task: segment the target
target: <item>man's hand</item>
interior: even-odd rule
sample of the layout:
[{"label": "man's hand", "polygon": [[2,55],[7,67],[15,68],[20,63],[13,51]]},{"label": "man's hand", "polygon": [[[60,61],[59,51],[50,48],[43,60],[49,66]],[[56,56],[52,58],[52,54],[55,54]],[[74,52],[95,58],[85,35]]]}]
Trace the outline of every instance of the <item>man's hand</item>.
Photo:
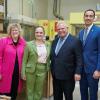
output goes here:
[{"label": "man's hand", "polygon": [[99,79],[100,77],[100,71],[98,71],[96,70],[93,75],[94,79]]},{"label": "man's hand", "polygon": [[81,75],[77,74],[75,74],[74,77],[75,81],[79,81],[81,79]]}]

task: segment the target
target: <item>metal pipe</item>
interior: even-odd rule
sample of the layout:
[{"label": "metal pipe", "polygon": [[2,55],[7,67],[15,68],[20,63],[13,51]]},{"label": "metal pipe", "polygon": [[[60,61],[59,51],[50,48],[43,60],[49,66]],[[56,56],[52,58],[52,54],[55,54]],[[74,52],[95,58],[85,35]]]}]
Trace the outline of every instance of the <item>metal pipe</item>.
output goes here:
[{"label": "metal pipe", "polygon": [[[65,19],[61,16],[59,16],[61,15],[57,13],[57,4],[58,6],[57,0],[54,0],[53,7],[53,13],[55,17],[61,20]],[[60,8],[59,7],[59,9],[60,9]]]},{"label": "metal pipe", "polygon": [[3,24],[3,32],[6,33],[7,32],[7,28],[9,23],[9,21],[7,17],[8,12],[7,9],[7,0],[5,0],[5,14]]},{"label": "metal pipe", "polygon": [[8,14],[7,7],[7,0],[5,0],[5,20],[7,17],[7,12]]}]

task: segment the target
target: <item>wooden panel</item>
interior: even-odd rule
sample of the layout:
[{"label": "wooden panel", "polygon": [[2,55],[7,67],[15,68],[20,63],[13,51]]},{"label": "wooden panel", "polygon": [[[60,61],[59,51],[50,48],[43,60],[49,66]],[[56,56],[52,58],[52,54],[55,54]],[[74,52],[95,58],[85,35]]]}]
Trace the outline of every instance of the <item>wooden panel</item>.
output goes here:
[{"label": "wooden panel", "polygon": [[52,81],[52,77],[50,72],[48,72],[48,74],[46,78],[46,81],[44,85],[44,91],[43,96],[45,97],[49,97],[53,95],[53,90]]}]

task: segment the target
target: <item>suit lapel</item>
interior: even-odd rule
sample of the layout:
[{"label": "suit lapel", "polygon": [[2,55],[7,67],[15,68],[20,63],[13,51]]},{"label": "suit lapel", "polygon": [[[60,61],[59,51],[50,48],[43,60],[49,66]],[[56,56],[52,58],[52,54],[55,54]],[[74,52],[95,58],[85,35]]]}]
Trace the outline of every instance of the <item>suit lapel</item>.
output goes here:
[{"label": "suit lapel", "polygon": [[37,50],[35,41],[32,41],[32,48],[36,53],[37,55]]},{"label": "suit lapel", "polygon": [[[50,51],[50,47],[48,43],[46,41],[45,44],[47,52],[47,56],[49,56]],[[36,45],[35,41],[32,41],[32,48],[36,53],[38,56],[37,51]]]},{"label": "suit lapel", "polygon": [[49,56],[50,52],[50,47],[48,43],[49,42],[45,42],[45,44],[47,52],[47,56]]},{"label": "suit lapel", "polygon": [[56,55],[55,52],[56,46],[59,39],[60,38],[56,38],[53,42],[52,49],[55,55]]},{"label": "suit lapel", "polygon": [[[64,42],[64,43],[61,47],[57,55],[62,51],[63,51],[66,45],[69,45],[67,41],[68,41],[71,35],[69,34],[65,41]],[[58,41],[57,40],[57,42],[58,42]],[[56,44],[57,46],[57,43]],[[56,49],[56,46],[55,47]]]},{"label": "suit lapel", "polygon": [[86,46],[86,44],[87,44],[90,39],[91,41],[91,39],[93,35],[94,30],[93,26],[94,28],[94,24],[90,30],[85,42],[84,46]]},{"label": "suit lapel", "polygon": [[80,39],[83,43],[83,41],[84,29],[81,31],[80,38]]},{"label": "suit lapel", "polygon": [[60,53],[63,49],[64,51],[64,49],[66,46],[67,44],[67,48],[69,44],[70,46],[69,42],[68,42],[71,36],[70,34],[69,34],[65,41],[64,42],[64,43],[60,49],[59,51]]}]

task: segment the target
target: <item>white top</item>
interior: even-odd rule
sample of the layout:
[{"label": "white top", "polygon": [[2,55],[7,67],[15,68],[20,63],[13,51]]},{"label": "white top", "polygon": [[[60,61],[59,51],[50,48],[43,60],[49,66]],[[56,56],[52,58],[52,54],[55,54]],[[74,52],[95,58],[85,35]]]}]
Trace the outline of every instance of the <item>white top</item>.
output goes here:
[{"label": "white top", "polygon": [[47,59],[47,52],[45,44],[40,44],[42,45],[37,45],[37,49],[38,59],[38,63],[46,63]]}]

